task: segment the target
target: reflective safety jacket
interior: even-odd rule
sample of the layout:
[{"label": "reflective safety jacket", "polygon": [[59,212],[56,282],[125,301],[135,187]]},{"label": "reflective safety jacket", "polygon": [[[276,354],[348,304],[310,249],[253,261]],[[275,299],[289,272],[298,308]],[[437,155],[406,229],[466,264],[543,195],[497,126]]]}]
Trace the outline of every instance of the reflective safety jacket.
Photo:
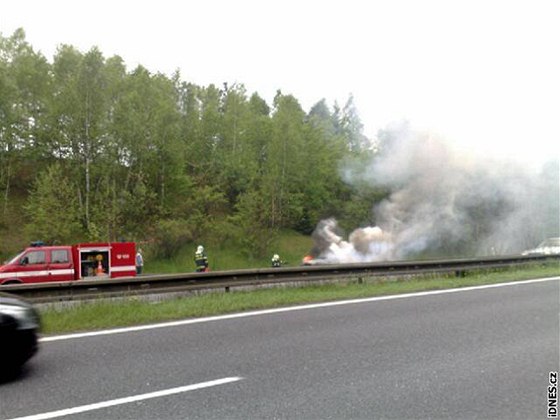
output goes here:
[{"label": "reflective safety jacket", "polygon": [[206,255],[207,254],[197,252],[196,254],[195,252],[195,258],[194,258],[196,266],[199,267],[208,267],[208,259]]}]

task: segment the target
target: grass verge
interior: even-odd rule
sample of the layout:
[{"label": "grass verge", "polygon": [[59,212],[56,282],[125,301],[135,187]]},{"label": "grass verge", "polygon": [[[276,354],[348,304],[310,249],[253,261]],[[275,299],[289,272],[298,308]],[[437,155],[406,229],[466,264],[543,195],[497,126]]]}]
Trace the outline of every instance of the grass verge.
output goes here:
[{"label": "grass verge", "polygon": [[285,286],[247,291],[240,291],[207,293],[154,302],[149,302],[133,297],[127,299],[114,301],[99,301],[66,308],[47,307],[40,310],[43,323],[43,334],[47,335],[153,323],[188,318],[199,317],[300,304],[369,297],[488,284],[556,276],[560,275],[560,267],[557,262],[544,265],[531,265],[521,269],[517,268],[492,271],[470,272],[464,277],[457,277],[449,275],[427,275],[411,277],[369,278],[359,282],[354,278],[329,283],[291,287]]},{"label": "grass verge", "polygon": [[[250,268],[263,268],[271,266],[271,256],[278,253],[287,266],[299,266],[304,255],[306,255],[313,246],[313,241],[310,236],[303,235],[292,231],[287,230],[281,232],[271,249],[269,255],[258,257],[249,258],[245,252],[237,246],[228,243],[212,244],[204,244],[209,260],[211,271],[217,271]],[[153,259],[149,252],[145,253],[145,273],[183,273],[195,270],[194,253],[199,242],[195,242],[184,246],[174,257],[167,259]]]}]

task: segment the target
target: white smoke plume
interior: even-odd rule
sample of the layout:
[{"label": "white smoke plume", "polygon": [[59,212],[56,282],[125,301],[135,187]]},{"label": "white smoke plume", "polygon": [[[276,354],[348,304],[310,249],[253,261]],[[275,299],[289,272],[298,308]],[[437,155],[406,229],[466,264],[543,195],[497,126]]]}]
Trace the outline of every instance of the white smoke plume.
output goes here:
[{"label": "white smoke plume", "polygon": [[386,199],[373,205],[372,218],[377,226],[358,229],[350,235],[348,241],[342,239],[334,219],[320,222],[314,233],[316,256],[329,262],[358,262],[423,257],[455,257],[514,254],[532,247],[547,237],[560,236],[559,174],[557,157],[537,171],[531,168],[494,158],[474,158],[456,150],[438,137],[412,132],[407,125],[381,133],[379,152],[359,175],[355,169],[344,168],[346,182],[360,181],[387,188],[389,193]]},{"label": "white smoke plume", "polygon": [[381,228],[377,227],[373,227],[359,228],[353,231],[347,240],[343,239],[339,230],[338,225],[335,219],[331,218],[320,222],[312,235],[315,243],[315,247],[312,251],[312,256],[324,263],[343,263],[366,262],[381,261],[391,259],[391,255],[393,251],[393,245],[390,235],[383,232]]}]

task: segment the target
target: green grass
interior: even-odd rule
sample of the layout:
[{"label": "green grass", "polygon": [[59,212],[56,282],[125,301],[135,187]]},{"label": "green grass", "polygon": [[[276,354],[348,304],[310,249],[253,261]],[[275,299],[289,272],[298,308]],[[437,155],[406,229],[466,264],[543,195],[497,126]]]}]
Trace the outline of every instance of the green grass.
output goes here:
[{"label": "green grass", "polygon": [[[299,266],[303,258],[310,250],[313,245],[312,238],[292,231],[283,231],[280,236],[271,253],[261,258],[248,258],[243,250],[226,244],[211,245],[205,244],[206,251],[208,255],[211,270],[216,271],[237,269],[270,267],[270,259],[274,253],[278,253],[283,261],[287,262],[286,266]],[[164,273],[181,273],[195,271],[193,257],[198,243],[192,243],[182,248],[175,258],[155,260],[151,259],[149,254],[145,255],[145,273],[157,274]]]},{"label": "green grass", "polygon": [[463,277],[432,275],[404,278],[369,278],[360,283],[356,279],[298,287],[279,287],[227,293],[218,292],[193,295],[186,297],[156,302],[148,302],[135,298],[116,301],[103,301],[83,304],[73,307],[62,309],[53,307],[42,309],[43,334],[55,334],[136,325],[188,318],[207,316],[309,303],[388,295],[420,291],[443,289],[504,282],[560,275],[560,267],[556,262],[545,265],[533,265],[523,269],[512,269],[489,272],[472,272]]}]

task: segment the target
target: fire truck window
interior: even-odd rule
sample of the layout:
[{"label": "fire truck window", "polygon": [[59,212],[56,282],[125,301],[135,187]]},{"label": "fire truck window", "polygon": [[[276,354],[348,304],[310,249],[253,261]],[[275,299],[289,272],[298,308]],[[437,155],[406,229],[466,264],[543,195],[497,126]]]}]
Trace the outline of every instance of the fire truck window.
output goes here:
[{"label": "fire truck window", "polygon": [[45,251],[31,251],[33,252],[29,252],[26,256],[28,261],[28,264],[44,264],[46,261],[45,255]]},{"label": "fire truck window", "polygon": [[68,251],[66,250],[53,250],[51,256],[51,262],[54,263],[67,263],[69,262]]}]

